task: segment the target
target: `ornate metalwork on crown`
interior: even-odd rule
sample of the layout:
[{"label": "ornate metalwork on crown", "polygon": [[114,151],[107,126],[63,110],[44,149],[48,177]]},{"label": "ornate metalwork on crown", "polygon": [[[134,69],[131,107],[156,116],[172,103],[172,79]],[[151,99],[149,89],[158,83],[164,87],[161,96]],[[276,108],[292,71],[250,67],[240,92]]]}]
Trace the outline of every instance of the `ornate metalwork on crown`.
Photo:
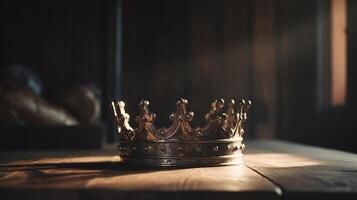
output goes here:
[{"label": "ornate metalwork on crown", "polygon": [[188,100],[181,98],[176,103],[176,112],[170,115],[171,126],[167,128],[159,128],[154,125],[156,114],[149,111],[149,102],[145,100],[140,101],[139,106],[139,114],[135,119],[138,125],[135,129],[129,123],[130,116],[125,110],[125,103],[122,101],[112,102],[111,106],[113,110],[114,119],[118,128],[119,141],[118,150],[123,163],[131,165],[140,166],[181,167],[198,166],[214,166],[240,164],[243,162],[242,151],[245,147],[243,143],[244,123],[247,119],[247,111],[251,105],[250,101],[241,100],[239,108],[234,100],[229,100],[225,114],[223,111],[225,104],[223,99],[213,101],[209,111],[205,116],[207,123],[205,126],[195,128],[190,125],[195,113],[187,111]]}]

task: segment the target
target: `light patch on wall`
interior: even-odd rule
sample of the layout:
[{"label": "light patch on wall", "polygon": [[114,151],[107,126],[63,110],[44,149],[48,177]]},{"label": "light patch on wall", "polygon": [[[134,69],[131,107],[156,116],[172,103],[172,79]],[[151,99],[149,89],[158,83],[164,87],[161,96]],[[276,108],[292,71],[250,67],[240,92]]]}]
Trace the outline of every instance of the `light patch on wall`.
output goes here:
[{"label": "light patch on wall", "polygon": [[346,100],[347,71],[347,33],[346,35],[347,27],[347,9],[346,0],[331,0],[331,98],[333,106],[337,106],[344,105]]}]

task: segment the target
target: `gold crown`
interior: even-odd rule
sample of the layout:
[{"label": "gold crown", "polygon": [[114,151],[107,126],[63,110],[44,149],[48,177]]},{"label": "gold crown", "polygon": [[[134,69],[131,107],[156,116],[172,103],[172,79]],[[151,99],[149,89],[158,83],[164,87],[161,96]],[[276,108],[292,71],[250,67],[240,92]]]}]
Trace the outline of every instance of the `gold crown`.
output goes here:
[{"label": "gold crown", "polygon": [[208,123],[203,127],[192,128],[190,124],[195,113],[187,111],[188,100],[180,98],[176,104],[176,112],[170,115],[171,126],[167,128],[157,128],[154,124],[156,115],[148,110],[149,102],[144,100],[140,101],[139,106],[140,112],[136,119],[138,126],[137,128],[132,128],[129,123],[130,116],[125,110],[125,104],[123,101],[111,102],[115,121],[118,127],[119,139],[119,146],[118,144],[119,155],[124,163],[137,166],[174,166],[178,167],[189,166],[213,166],[239,164],[243,162],[242,157],[242,151],[245,147],[242,142],[244,131],[243,124],[247,118],[247,111],[251,105],[250,101],[241,100],[238,109],[234,100],[230,100],[228,104],[226,113],[222,112],[225,104],[223,99],[215,100],[211,105],[210,111],[204,116]]}]

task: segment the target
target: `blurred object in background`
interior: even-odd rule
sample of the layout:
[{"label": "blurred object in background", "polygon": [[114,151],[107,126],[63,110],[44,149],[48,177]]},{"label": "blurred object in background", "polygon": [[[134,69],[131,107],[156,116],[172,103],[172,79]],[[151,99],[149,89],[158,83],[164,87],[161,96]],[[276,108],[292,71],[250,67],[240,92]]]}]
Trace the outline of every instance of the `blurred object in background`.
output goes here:
[{"label": "blurred object in background", "polygon": [[76,85],[62,92],[57,99],[59,105],[60,105],[67,109],[77,119],[82,123],[90,123],[95,121],[99,119],[101,112],[101,93],[99,89],[96,85],[92,84],[87,84],[85,85]]},{"label": "blurred object in background", "polygon": [[5,124],[53,125],[76,125],[80,123],[90,123],[98,120],[101,111],[100,108],[100,90],[94,85],[78,85],[71,87],[63,92],[59,97],[58,105],[48,101],[40,96],[42,88],[41,82],[35,73],[25,67],[19,66],[15,66],[13,67],[8,67],[1,71],[2,80],[0,84],[0,100],[1,104],[0,113],[0,123]]},{"label": "blurred object in background", "polygon": [[59,94],[55,101],[50,101],[41,96],[43,87],[41,82],[37,75],[29,69],[23,66],[11,66],[1,70],[0,73],[1,78],[0,83],[0,124],[5,134],[1,134],[0,149],[75,149],[98,148],[102,147],[105,129],[101,123],[98,123],[101,112],[100,106],[101,102],[100,99],[101,93],[97,86],[93,84],[75,84],[60,92],[52,91]]},{"label": "blurred object in background", "polygon": [[4,83],[14,84],[18,84],[26,87],[31,90],[31,91],[37,95],[41,95],[42,91],[42,83],[38,77],[34,72],[27,68],[21,65],[13,65],[0,70],[0,80]]},{"label": "blurred object in background", "polygon": [[21,121],[22,122],[17,124],[34,125],[74,125],[79,124],[75,118],[62,108],[54,105],[48,102],[40,96],[39,96],[34,93],[30,89],[19,84],[0,84],[0,100],[2,107],[0,115],[1,115],[4,120],[5,116],[11,113],[11,116],[0,123],[8,122],[9,120],[16,124],[16,123]]},{"label": "blurred object in background", "polygon": [[41,97],[42,84],[36,75],[30,70],[21,66],[14,66],[12,67],[8,67],[1,71],[0,96],[1,108],[0,113],[1,119],[0,123],[6,125],[7,123],[16,124],[21,124],[64,125],[74,125],[79,124],[75,118],[62,108],[51,104]]}]

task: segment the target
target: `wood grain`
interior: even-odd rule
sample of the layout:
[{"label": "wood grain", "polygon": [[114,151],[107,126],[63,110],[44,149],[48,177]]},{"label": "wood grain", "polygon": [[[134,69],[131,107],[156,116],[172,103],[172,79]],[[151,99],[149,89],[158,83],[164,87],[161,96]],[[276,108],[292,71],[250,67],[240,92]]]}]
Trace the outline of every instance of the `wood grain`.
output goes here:
[{"label": "wood grain", "polygon": [[283,198],[290,199],[357,199],[357,155],[341,151],[332,150],[295,144],[276,141],[258,141],[249,144],[249,151],[245,158],[246,166],[260,173],[282,188]]},{"label": "wood grain", "polygon": [[14,152],[0,152],[0,199],[56,199],[60,198],[73,199],[116,199],[120,198],[131,199],[180,199],[184,198],[195,199],[199,198],[220,199],[357,199],[357,155],[350,153],[277,141],[256,141],[247,144],[247,151],[245,157],[245,165],[222,167],[178,169],[138,169],[126,168],[120,165],[120,159],[115,156],[115,148],[111,147],[106,150],[90,151]]},{"label": "wood grain", "polygon": [[177,169],[170,170],[147,169],[143,170],[125,168],[119,164],[120,159],[115,156],[115,151],[109,150],[103,151],[31,152],[23,153],[19,152],[5,153],[0,153],[0,197],[13,198],[41,198],[45,199],[62,197],[68,199],[93,199],[97,198],[112,199],[122,198],[135,199],[139,198],[152,199],[195,198],[226,199],[279,199],[279,188],[252,170],[243,165],[238,166],[203,168]]}]

